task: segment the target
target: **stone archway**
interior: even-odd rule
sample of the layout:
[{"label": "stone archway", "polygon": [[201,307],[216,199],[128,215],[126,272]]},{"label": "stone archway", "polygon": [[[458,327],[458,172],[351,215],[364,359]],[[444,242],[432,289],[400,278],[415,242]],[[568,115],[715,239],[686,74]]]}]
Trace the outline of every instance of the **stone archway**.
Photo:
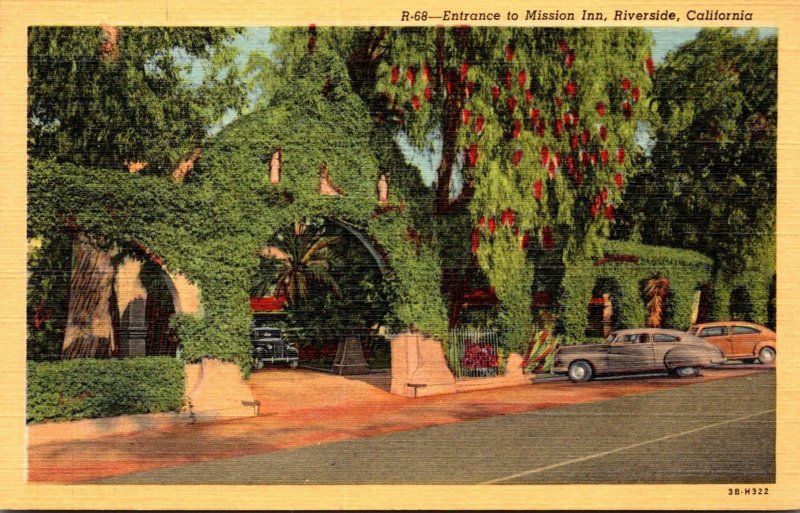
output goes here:
[{"label": "stone archway", "polygon": [[172,316],[178,314],[202,315],[199,288],[182,275],[170,273],[166,268],[151,261],[125,256],[117,267],[115,286],[119,316],[119,355],[125,357],[160,355],[175,356],[177,348],[177,340],[169,327],[169,321]]},{"label": "stone archway", "polygon": [[[380,329],[387,309],[382,284],[389,271],[385,253],[370,237],[366,229],[341,218],[329,215],[295,224],[293,229],[283,228],[271,237],[260,250],[262,262],[253,284],[251,302],[268,299],[278,301],[285,316],[275,325],[288,328],[289,335],[300,347],[303,361],[314,360],[314,365],[332,366],[334,372],[342,374],[360,374],[368,371],[367,359],[376,352],[383,363],[388,357],[388,347]],[[305,265],[307,260],[323,267],[315,272]],[[301,289],[297,283],[302,283],[304,294],[299,293]],[[292,276],[300,276],[291,285]]]}]

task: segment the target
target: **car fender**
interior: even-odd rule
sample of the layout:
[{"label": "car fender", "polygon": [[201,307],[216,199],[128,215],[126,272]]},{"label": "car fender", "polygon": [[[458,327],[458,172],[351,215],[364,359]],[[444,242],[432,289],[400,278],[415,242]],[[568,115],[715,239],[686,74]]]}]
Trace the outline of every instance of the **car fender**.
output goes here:
[{"label": "car fender", "polygon": [[677,347],[670,350],[664,355],[664,364],[667,369],[671,370],[682,367],[693,366],[704,366],[710,364],[710,359],[705,350],[701,348],[688,346],[686,347]]},{"label": "car fender", "polygon": [[554,372],[566,372],[568,368],[573,362],[581,360],[589,363],[595,373],[602,372],[607,368],[606,362],[607,358],[607,354],[601,349],[592,348],[592,350],[583,352],[579,351],[580,346],[567,346],[557,350],[555,358]]},{"label": "car fender", "polygon": [[756,345],[754,349],[753,356],[758,358],[759,353],[764,347],[768,347],[772,349],[772,350],[776,352],[776,340],[766,340],[768,341],[763,341]]}]

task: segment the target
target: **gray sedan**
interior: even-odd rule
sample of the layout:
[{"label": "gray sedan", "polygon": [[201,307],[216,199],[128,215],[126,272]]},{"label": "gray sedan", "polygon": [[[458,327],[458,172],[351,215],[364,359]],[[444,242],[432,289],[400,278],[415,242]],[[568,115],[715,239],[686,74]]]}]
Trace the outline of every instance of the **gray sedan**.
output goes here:
[{"label": "gray sedan", "polygon": [[665,371],[680,377],[687,377],[699,374],[700,369],[723,364],[727,360],[720,350],[705,340],[681,331],[654,328],[620,330],[612,332],[603,344],[588,344],[573,346],[561,346],[556,355],[553,369],[554,373],[567,374],[570,380],[577,382],[586,381],[598,375],[661,372]]}]

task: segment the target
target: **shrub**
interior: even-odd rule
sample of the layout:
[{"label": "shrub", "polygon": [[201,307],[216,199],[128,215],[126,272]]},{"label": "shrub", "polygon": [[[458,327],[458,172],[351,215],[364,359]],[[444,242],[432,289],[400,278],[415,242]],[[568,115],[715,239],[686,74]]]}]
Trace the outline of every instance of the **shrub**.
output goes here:
[{"label": "shrub", "polygon": [[38,422],[46,420],[65,420],[106,417],[125,414],[136,414],[175,411],[182,407],[184,390],[184,373],[183,362],[170,357],[148,357],[140,358],[102,360],[98,359],[78,359],[53,362],[28,362],[27,397],[27,422]]}]

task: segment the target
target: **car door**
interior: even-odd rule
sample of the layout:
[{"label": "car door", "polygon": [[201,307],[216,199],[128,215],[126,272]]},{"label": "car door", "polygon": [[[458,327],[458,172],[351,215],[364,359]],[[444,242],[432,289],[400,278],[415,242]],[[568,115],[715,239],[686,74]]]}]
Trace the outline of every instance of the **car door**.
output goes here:
[{"label": "car door", "polygon": [[731,356],[742,357],[753,356],[755,347],[762,338],[761,333],[758,329],[748,326],[734,324],[731,327],[730,340],[731,338]]},{"label": "car door", "polygon": [[719,326],[710,326],[702,328],[698,333],[697,336],[706,340],[720,349],[724,353],[726,357],[732,355],[731,337],[729,335],[728,327],[724,325]]},{"label": "car door", "polygon": [[670,334],[662,333],[657,333],[652,335],[655,361],[659,370],[665,369],[666,354],[680,344],[680,341],[678,337]]},{"label": "car door", "polygon": [[652,340],[648,334],[644,333],[636,333],[622,335],[617,338],[609,349],[608,357],[609,371],[616,372],[641,371],[655,368],[655,360]]}]

